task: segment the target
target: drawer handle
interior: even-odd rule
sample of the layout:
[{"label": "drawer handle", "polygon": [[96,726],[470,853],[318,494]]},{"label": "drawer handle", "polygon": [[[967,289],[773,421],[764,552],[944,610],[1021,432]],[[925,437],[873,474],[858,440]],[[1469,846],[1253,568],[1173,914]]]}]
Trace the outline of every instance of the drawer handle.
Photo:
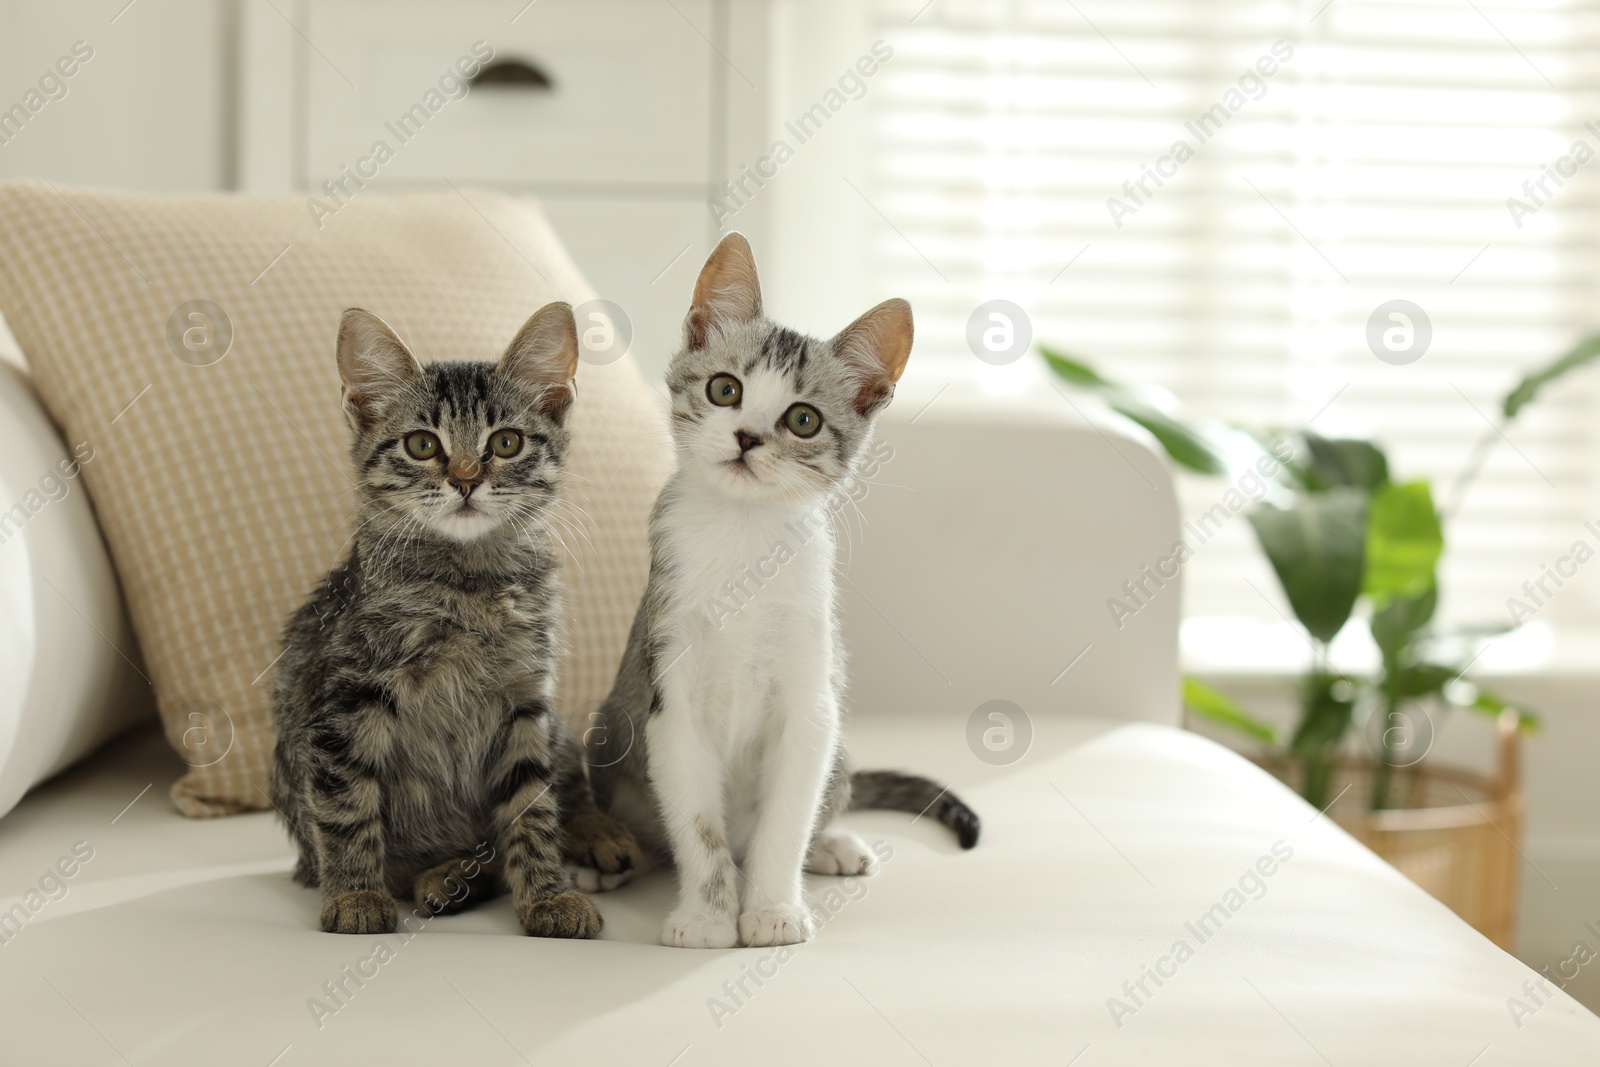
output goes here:
[{"label": "drawer handle", "polygon": [[471,88],[503,88],[546,92],[553,91],[555,87],[553,80],[542,67],[530,61],[513,59],[493,62],[482,69],[469,80]]}]

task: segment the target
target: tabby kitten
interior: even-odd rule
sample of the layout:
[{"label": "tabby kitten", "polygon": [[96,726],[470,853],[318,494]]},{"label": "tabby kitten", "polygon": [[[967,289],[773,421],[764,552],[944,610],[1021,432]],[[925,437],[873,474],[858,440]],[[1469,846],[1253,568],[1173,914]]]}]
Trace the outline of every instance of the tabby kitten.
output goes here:
[{"label": "tabby kitten", "polygon": [[913,343],[910,306],[902,299],[880,303],[828,342],[804,336],[765,319],[752,251],[742,235],[730,234],[716,247],[698,279],[683,344],[667,371],[677,468],[658,499],[650,525],[652,568],[618,677],[587,738],[597,799],[677,865],[681,895],[662,932],[663,944],[684,947],[788,944],[808,939],[815,928],[802,899],[802,868],[821,874],[872,874],[876,858],[858,836],[828,825],[848,807],[885,807],[936,814],[970,848],[978,839],[979,819],[962,801],[925,778],[882,772],[849,773],[839,732],[845,672],[836,619],[835,540],[827,518],[830,499],[850,484],[871,440],[874,417],[889,403]]},{"label": "tabby kitten", "polygon": [[597,812],[576,741],[552,707],[561,605],[557,545],[548,525],[570,442],[565,423],[574,395],[577,341],[571,308],[553,302],[528,319],[499,362],[444,362],[422,367],[383,321],[362,309],[348,310],[339,327],[337,356],[358,484],[357,524],[348,556],[288,623],[275,678],[277,742],[274,763],[275,800],[300,850],[296,880],[322,889],[324,931],[368,935],[396,929],[398,895],[433,913],[456,910],[509,888],[517,916],[530,936],[593,937],[602,921],[589,897],[569,889],[563,858],[614,877],[632,869],[640,853],[625,826]]}]

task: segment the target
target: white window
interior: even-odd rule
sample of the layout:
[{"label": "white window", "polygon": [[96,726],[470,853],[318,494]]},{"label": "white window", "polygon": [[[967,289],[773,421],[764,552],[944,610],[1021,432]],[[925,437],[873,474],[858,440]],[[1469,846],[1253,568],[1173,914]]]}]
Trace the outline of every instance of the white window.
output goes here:
[{"label": "white window", "polygon": [[[1003,369],[983,367],[965,347],[967,319],[979,302],[1004,297],[1027,309],[1036,338],[1089,358],[1109,376],[1167,386],[1198,412],[1257,427],[1313,424],[1326,435],[1371,435],[1388,450],[1396,479],[1432,478],[1440,505],[1518,376],[1598,328],[1596,225],[1600,162],[1578,165],[1600,150],[1600,99],[1590,82],[1598,16],[1568,4],[1343,0],[1285,3],[875,1],[871,34],[894,47],[865,100],[870,131],[860,158],[861,240],[874,290],[907,296],[918,313],[917,375],[979,374],[1014,388],[1050,389],[1052,380],[1032,357]],[[1509,621],[1506,600],[1580,538],[1600,547],[1585,521],[1600,517],[1592,476],[1599,432],[1592,375],[1557,386],[1506,431],[1447,532],[1443,614],[1456,621]],[[1283,604],[1242,514],[1186,570],[1188,615],[1274,615],[1247,581]],[[1368,345],[1369,318],[1395,299],[1421,307],[1432,329],[1426,353],[1411,363],[1381,360]],[[1556,623],[1593,618],[1600,584],[1583,574],[1540,614]],[[1181,500],[1190,517],[1216,503],[1227,483],[1186,477]],[[1383,317],[1390,345],[1414,344],[1423,322]]]}]

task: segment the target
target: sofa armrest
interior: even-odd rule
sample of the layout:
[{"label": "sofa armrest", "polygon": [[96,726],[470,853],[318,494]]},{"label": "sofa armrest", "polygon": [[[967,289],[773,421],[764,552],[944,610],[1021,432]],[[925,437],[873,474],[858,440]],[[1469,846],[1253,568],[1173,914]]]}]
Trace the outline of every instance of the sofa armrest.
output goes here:
[{"label": "sofa armrest", "polygon": [[63,442],[40,405],[25,372],[11,358],[0,358],[0,679],[0,816],[9,811],[28,788],[67,766],[139,719],[154,718],[149,686],[134,665],[138,655],[112,566],[79,473],[84,462],[93,462],[95,441]]},{"label": "sofa armrest", "polygon": [[[1032,719],[1060,712],[1176,724],[1179,718],[1178,632],[1182,575],[1149,578],[1180,538],[1175,490],[1166,462],[1136,427],[1100,423],[1056,396],[1027,402],[968,401],[942,394],[933,403],[914,395],[898,397],[879,425],[879,461],[854,501],[840,509],[841,605],[850,659],[852,715],[897,711],[947,718],[952,729],[964,731],[978,706],[995,699],[1013,701]],[[1133,611],[1110,609],[1113,596]],[[1131,598],[1122,583],[1144,587]]]}]

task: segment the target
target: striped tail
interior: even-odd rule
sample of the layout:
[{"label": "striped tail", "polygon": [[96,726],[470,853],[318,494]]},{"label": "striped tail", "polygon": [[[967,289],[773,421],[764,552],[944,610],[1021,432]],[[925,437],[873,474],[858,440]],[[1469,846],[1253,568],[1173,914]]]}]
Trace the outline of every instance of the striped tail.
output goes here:
[{"label": "striped tail", "polygon": [[927,778],[893,771],[856,771],[851,776],[851,791],[850,810],[875,809],[899,810],[919,814],[928,813],[954,831],[962,848],[969,849],[975,846],[979,838],[980,822],[978,815],[952,792]]}]

